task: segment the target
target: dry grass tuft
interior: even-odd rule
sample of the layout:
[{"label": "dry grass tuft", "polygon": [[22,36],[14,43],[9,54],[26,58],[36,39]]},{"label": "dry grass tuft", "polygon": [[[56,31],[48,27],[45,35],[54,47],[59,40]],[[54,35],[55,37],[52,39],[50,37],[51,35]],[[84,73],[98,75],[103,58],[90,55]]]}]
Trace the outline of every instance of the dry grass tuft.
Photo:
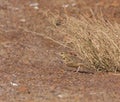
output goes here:
[{"label": "dry grass tuft", "polygon": [[[119,25],[114,26],[110,24],[108,24],[102,21],[89,21],[85,19],[84,18],[79,21],[75,20],[77,19],[72,18],[70,21],[70,26],[71,28],[67,28],[72,30],[71,33],[74,46],[74,48],[77,52],[79,56],[83,58],[83,59],[89,67],[99,70],[112,71],[117,71],[120,67],[120,40]],[[74,26],[72,27],[71,26],[72,24]],[[71,23],[74,22],[73,24]]]},{"label": "dry grass tuft", "polygon": [[120,71],[120,25],[118,24],[111,24],[110,22],[106,21],[102,18],[98,19],[89,19],[82,16],[80,19],[79,19],[72,17],[66,17],[65,22],[59,26],[55,25],[55,22],[57,18],[53,19],[54,18],[53,16],[51,24],[55,26],[56,27],[50,28],[52,29],[60,30],[60,33],[58,34],[65,34],[65,36],[63,40],[63,43],[68,47],[75,51],[77,55],[81,60],[82,58],[82,63],[89,69],[94,69],[98,71],[107,71],[105,72],[111,71],[113,72]]}]

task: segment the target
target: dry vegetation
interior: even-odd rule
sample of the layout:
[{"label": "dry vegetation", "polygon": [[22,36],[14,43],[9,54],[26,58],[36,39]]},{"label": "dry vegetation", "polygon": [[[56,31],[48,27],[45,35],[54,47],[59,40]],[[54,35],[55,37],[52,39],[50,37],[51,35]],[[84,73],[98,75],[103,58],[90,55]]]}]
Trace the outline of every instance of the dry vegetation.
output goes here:
[{"label": "dry vegetation", "polygon": [[[97,18],[99,18],[100,19],[92,18],[94,19],[89,19],[83,16],[81,16],[78,18],[67,16],[63,18],[57,15],[53,15],[52,17],[49,17],[50,28],[53,32],[54,33],[61,35],[64,35],[64,39],[60,41],[56,40],[57,44],[59,41],[59,44],[70,49],[70,51],[74,51],[75,52],[75,56],[72,57],[76,57],[80,62],[77,61],[77,62],[76,68],[77,67],[78,67],[82,64],[84,67],[91,70],[102,71],[107,71],[105,72],[111,71],[113,72],[120,71],[120,25],[116,23],[114,24],[112,24],[108,21],[104,20],[102,16]],[[72,62],[66,62],[66,64],[72,63],[72,64],[76,63],[76,62],[72,61],[73,59],[67,57],[68,56],[64,54],[64,58],[66,57]],[[80,64],[78,64],[78,63],[82,63]]]}]

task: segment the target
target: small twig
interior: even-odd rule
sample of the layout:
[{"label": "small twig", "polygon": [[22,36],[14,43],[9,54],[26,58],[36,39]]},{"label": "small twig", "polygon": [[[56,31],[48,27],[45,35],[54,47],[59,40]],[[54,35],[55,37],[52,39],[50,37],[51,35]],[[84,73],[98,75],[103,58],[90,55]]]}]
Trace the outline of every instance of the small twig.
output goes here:
[{"label": "small twig", "polygon": [[26,32],[33,33],[40,36],[45,37],[43,38],[48,39],[52,41],[57,44],[59,44],[59,45],[64,47],[65,48],[69,48],[67,49],[73,50],[71,47],[67,46],[66,45],[61,43],[58,41],[53,39],[53,38],[46,36],[43,34],[33,31],[27,30],[29,29],[25,29],[22,27],[17,27],[25,31]]}]

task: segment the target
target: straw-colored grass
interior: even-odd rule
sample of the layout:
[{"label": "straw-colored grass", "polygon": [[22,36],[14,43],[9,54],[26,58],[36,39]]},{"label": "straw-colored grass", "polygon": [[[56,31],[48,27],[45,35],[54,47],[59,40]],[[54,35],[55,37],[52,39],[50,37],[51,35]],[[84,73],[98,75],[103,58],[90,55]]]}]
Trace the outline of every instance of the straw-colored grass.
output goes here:
[{"label": "straw-colored grass", "polygon": [[53,24],[53,28],[50,29],[59,30],[60,33],[58,34],[62,34],[64,33],[66,38],[68,39],[63,39],[63,41],[62,43],[72,50],[74,50],[77,55],[78,58],[81,59],[83,64],[89,69],[94,69],[98,71],[107,71],[105,72],[111,71],[113,72],[120,71],[120,25],[116,23],[114,24],[109,23],[111,22],[106,21],[102,18],[98,19],[92,18],[94,19],[89,19],[82,16],[78,19],[74,17],[69,17],[67,16],[63,23],[60,26],[56,25],[57,18],[55,15],[54,17],[49,19],[51,24],[52,26]]}]

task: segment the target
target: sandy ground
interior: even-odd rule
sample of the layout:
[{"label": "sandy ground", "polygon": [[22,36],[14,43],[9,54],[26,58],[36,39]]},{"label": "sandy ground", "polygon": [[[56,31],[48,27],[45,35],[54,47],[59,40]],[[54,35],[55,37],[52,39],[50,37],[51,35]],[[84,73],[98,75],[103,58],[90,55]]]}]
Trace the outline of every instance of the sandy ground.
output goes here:
[{"label": "sandy ground", "polygon": [[[59,57],[58,53],[63,51],[68,50],[60,45],[45,37],[48,33],[52,34],[48,31],[47,32],[46,26],[50,26],[49,25],[44,17],[39,10],[50,10],[54,12],[57,11],[62,12],[64,6],[68,8],[65,9],[69,15],[76,17],[78,13],[85,13],[89,12],[90,6],[94,10],[100,9],[104,12],[103,15],[104,16],[113,22],[115,21],[119,23],[120,21],[120,13],[119,15],[120,9],[120,4],[119,0],[103,0],[99,1],[93,0],[56,0],[30,0],[0,0],[0,102],[120,102],[120,74],[108,73],[102,73],[98,72],[94,74],[91,74],[75,72],[76,69],[72,69],[72,70],[63,63],[61,58]],[[62,39],[62,35],[58,36],[54,36],[58,39]],[[25,29],[29,27],[29,31]],[[33,32],[34,30],[40,33]],[[76,7],[69,7],[71,5]],[[88,17],[92,17],[89,14]],[[34,3],[39,3],[39,5]]]}]

